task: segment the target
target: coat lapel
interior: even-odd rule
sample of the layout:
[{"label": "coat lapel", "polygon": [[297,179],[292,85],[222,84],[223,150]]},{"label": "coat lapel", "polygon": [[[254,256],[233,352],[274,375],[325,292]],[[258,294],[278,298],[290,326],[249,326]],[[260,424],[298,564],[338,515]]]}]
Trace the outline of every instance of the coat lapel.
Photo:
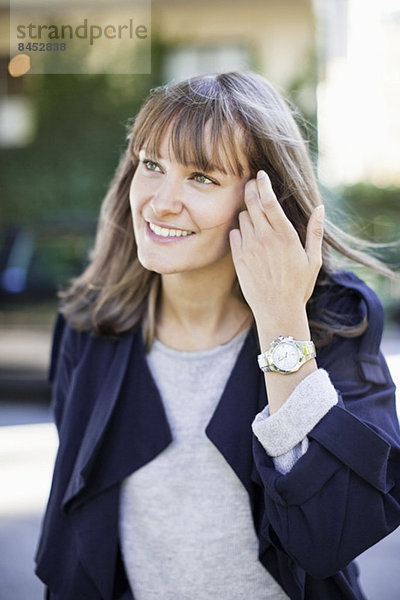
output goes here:
[{"label": "coat lapel", "polygon": [[[114,352],[109,369],[93,409],[63,500],[63,509],[70,510],[123,479],[158,455],[172,440],[172,436],[160,395],[147,366],[142,340],[140,334],[127,334],[121,338]],[[251,425],[255,415],[264,408],[266,401],[265,385],[257,365],[256,357],[258,350],[255,330],[250,330],[215,411],[206,429],[206,434],[230,465],[250,494],[252,487],[252,481],[260,482],[254,468]]]},{"label": "coat lapel", "polygon": [[[141,335],[130,334],[121,339],[114,352],[107,375],[96,399],[62,504],[74,533],[76,549],[85,571],[99,592],[102,599],[111,600],[114,588],[119,544],[118,535],[119,491],[120,482],[131,473],[153,459],[169,444],[172,438],[160,396],[147,367]],[[104,356],[99,365],[99,369],[104,367]]]},{"label": "coat lapel", "polygon": [[253,482],[261,483],[255,468],[252,451],[252,435],[251,425],[255,415],[265,407],[267,400],[264,380],[257,364],[258,344],[255,330],[251,329],[240,352],[236,363],[229,378],[219,403],[206,429],[206,434],[227,461],[251,496],[253,492]]},{"label": "coat lapel", "polygon": [[[160,396],[147,367],[141,334],[129,334],[121,338],[112,358],[108,372],[94,406],[63,501],[63,508],[70,510],[119,482],[131,473],[151,460],[171,442],[172,437]],[[99,369],[105,367],[99,364]]]}]

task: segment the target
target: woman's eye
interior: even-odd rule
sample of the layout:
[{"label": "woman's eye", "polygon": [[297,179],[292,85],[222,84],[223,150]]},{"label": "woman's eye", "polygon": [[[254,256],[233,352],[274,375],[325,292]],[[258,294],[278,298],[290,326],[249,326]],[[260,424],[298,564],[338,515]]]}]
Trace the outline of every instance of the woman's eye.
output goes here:
[{"label": "woman's eye", "polygon": [[203,174],[199,173],[193,175],[193,179],[197,182],[203,184],[211,184],[215,183],[213,180]]},{"label": "woman's eye", "polygon": [[142,162],[147,170],[157,172],[161,172],[161,168],[160,167],[157,163],[153,161],[148,159],[144,159]]}]

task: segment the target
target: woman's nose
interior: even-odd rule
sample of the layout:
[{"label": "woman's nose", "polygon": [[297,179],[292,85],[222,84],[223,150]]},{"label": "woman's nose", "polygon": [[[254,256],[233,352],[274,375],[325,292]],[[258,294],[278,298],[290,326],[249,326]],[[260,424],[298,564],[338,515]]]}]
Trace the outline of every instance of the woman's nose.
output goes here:
[{"label": "woman's nose", "polygon": [[157,188],[154,192],[150,204],[155,215],[162,216],[169,214],[178,214],[181,212],[183,205],[183,186],[177,177],[165,175]]}]

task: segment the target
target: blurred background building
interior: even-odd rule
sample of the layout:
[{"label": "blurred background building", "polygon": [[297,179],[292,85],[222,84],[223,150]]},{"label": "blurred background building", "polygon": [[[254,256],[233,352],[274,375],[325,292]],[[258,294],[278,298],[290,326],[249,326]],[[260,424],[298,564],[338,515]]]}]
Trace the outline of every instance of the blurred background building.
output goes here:
[{"label": "blurred background building", "polygon": [[319,158],[320,174],[329,185],[336,185],[367,181],[380,186],[400,185],[400,120],[398,108],[400,101],[400,0],[382,0],[378,2],[371,0],[314,0],[316,18],[319,67],[317,92],[318,102]]}]

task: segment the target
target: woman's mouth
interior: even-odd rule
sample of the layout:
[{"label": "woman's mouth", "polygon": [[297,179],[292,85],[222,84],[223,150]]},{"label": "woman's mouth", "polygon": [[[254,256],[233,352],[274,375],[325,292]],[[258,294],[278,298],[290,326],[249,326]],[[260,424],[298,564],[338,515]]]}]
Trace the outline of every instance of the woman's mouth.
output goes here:
[{"label": "woman's mouth", "polygon": [[178,229],[169,228],[163,227],[156,225],[151,222],[148,222],[149,229],[156,235],[164,238],[179,237],[186,237],[194,234],[193,231]]}]

